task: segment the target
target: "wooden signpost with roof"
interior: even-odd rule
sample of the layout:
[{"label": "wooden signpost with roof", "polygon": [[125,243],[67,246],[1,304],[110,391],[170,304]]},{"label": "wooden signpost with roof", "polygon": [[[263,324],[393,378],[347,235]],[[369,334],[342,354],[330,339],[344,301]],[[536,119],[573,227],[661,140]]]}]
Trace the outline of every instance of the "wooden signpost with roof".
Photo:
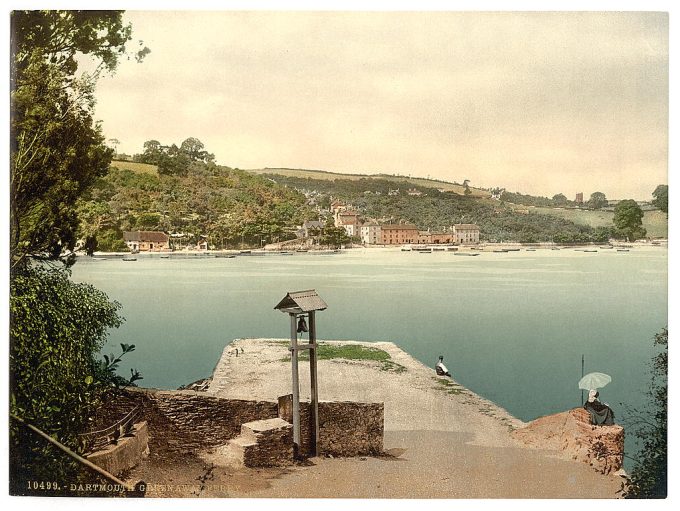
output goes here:
[{"label": "wooden signpost with roof", "polygon": [[[291,323],[291,339],[292,383],[293,387],[292,398],[293,432],[293,440],[298,453],[301,445],[300,424],[300,406],[298,360],[298,351],[303,350],[309,350],[311,394],[311,404],[310,408],[313,433],[311,437],[310,453],[313,457],[318,454],[319,430],[318,405],[317,354],[317,340],[316,333],[315,312],[326,309],[327,305],[314,289],[305,291],[289,292],[274,309],[289,314]],[[306,344],[298,344],[298,335],[308,331],[310,341]]]}]

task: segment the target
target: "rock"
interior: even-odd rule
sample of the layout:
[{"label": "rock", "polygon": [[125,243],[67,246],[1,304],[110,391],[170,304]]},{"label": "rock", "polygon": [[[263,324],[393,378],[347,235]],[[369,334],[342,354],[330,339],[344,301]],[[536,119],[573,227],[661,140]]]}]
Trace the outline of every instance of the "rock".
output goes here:
[{"label": "rock", "polygon": [[588,464],[600,473],[607,474],[619,471],[623,464],[624,440],[624,428],[618,425],[608,426],[596,426],[591,424],[589,412],[582,408],[576,408],[571,410],[537,419],[529,423],[526,427],[515,430],[512,434],[515,438],[532,447],[560,451],[565,458],[581,461]]}]

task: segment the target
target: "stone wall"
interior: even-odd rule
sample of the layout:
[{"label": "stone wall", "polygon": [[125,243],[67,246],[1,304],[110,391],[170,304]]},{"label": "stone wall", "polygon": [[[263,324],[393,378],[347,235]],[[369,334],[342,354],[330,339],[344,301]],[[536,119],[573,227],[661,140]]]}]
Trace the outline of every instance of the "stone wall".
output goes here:
[{"label": "stone wall", "polygon": [[205,393],[187,390],[177,391],[165,391],[150,389],[129,388],[124,393],[128,408],[137,404],[143,404],[142,417],[149,423],[150,445],[151,453],[168,452],[180,454],[192,454],[201,449],[223,445],[240,433],[242,423],[278,417],[278,406],[276,402],[227,399],[210,396]]},{"label": "stone wall", "polygon": [[[318,454],[348,457],[362,455],[377,455],[383,452],[384,424],[384,403],[330,402],[320,401],[319,406],[319,450]],[[310,410],[311,406],[309,402],[300,402],[301,428],[301,439],[300,454],[305,455],[310,454],[310,441],[313,429]],[[292,424],[292,395],[279,397],[279,416]]]},{"label": "stone wall", "polygon": [[[196,454],[199,450],[227,444],[230,440],[240,435],[242,424],[262,420],[280,418],[292,424],[292,395],[280,397],[278,402],[229,399],[217,397],[201,392],[188,390],[166,391],[153,389],[129,388],[116,395],[106,407],[106,416],[102,421],[112,423],[123,417],[138,404],[142,406],[141,418],[148,422],[150,456]],[[384,417],[384,407],[383,403],[327,402],[321,401],[319,405],[320,439],[319,454],[337,456],[378,455],[383,451]],[[299,454],[305,456],[309,455],[311,429],[310,402],[302,402],[301,407],[301,448]]]},{"label": "stone wall", "polygon": [[596,426],[591,424],[589,412],[582,408],[577,408],[564,412],[540,418],[529,423],[526,427],[515,430],[513,436],[529,446],[544,449],[551,449],[561,452],[564,457],[587,463],[600,473],[607,474],[618,471],[622,467],[624,448],[624,428],[618,425],[606,426]]}]

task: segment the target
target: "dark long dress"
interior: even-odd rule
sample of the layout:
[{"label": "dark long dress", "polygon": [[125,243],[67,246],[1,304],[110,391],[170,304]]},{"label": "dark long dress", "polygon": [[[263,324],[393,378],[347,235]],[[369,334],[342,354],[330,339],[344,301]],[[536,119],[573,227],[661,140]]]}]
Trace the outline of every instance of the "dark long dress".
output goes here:
[{"label": "dark long dress", "polygon": [[614,413],[610,407],[596,399],[592,402],[586,402],[583,407],[590,413],[592,425],[614,425]]}]

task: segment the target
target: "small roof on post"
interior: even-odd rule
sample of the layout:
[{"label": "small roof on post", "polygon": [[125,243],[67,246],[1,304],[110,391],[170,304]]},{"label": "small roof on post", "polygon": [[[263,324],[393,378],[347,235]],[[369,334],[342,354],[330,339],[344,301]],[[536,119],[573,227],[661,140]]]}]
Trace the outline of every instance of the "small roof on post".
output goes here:
[{"label": "small roof on post", "polygon": [[327,305],[323,299],[317,294],[315,290],[307,290],[303,291],[289,292],[279,303],[274,309],[279,310],[285,313],[302,313],[326,309]]}]

